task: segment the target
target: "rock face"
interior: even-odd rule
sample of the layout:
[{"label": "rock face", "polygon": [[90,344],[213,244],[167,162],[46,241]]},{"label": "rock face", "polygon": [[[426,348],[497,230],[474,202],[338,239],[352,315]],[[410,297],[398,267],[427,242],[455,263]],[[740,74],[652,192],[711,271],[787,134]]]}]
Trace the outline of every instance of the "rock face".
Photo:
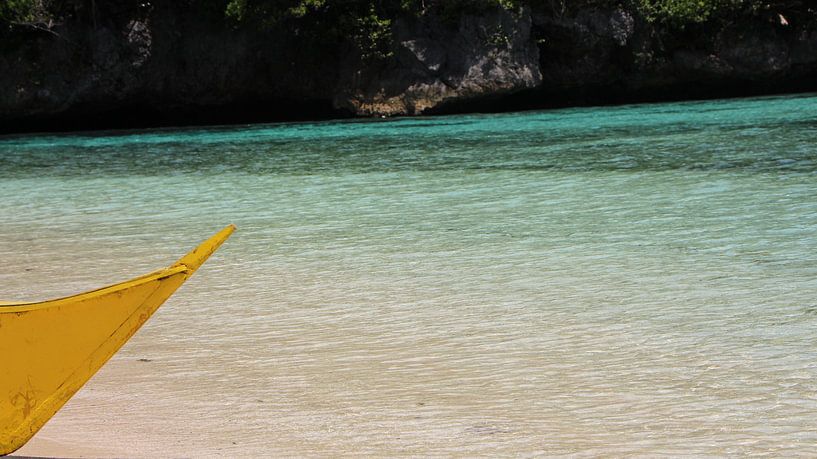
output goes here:
[{"label": "rock face", "polygon": [[393,30],[396,45],[395,60],[387,66],[381,65],[366,67],[354,62],[345,66],[339,86],[340,91],[334,100],[336,105],[361,115],[418,115],[450,102],[506,94],[537,87],[541,82],[538,48],[531,34],[531,18],[528,10],[515,14],[500,10],[480,17],[467,16],[460,19],[455,28],[432,17],[398,20]]},{"label": "rock face", "polygon": [[590,101],[625,101],[642,99],[665,99],[774,92],[817,90],[817,43],[814,36],[817,31],[817,16],[811,11],[781,22],[781,15],[770,12],[738,19],[726,25],[693,25],[681,30],[648,23],[631,12],[621,8],[609,9],[597,8],[581,10],[571,15],[541,14],[534,16],[534,34],[540,42],[542,84],[538,89],[539,97],[544,99],[571,93],[579,100],[585,94]]},{"label": "rock face", "polygon": [[571,12],[551,10],[510,12],[498,9],[452,22],[429,15],[394,20],[392,58],[376,62],[365,61],[351,45],[307,42],[288,30],[257,32],[230,29],[222,20],[186,12],[182,2],[157,2],[150,9],[109,12],[95,19],[62,24],[47,32],[22,28],[0,33],[0,131],[257,121],[351,115],[368,116],[545,107],[551,105],[741,95],[765,92],[817,90],[817,14],[810,10],[785,16],[771,11],[726,23],[692,26],[680,30],[649,23],[627,8],[587,8]]},{"label": "rock face", "polygon": [[91,127],[121,127],[276,119],[317,116],[330,111],[339,64],[338,59],[306,52],[283,33],[253,33],[230,29],[221,22],[193,15],[165,3],[162,9],[125,14],[108,14],[96,24],[68,23],[58,26],[50,33],[28,29],[18,29],[9,37],[0,38],[0,131],[35,129],[66,129]]}]

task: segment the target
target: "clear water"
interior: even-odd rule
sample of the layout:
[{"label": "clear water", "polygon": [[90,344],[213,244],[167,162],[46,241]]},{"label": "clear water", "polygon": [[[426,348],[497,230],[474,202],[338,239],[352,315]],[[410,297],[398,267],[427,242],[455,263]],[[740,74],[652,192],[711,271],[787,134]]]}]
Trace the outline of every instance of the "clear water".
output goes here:
[{"label": "clear water", "polygon": [[0,298],[40,299],[96,287],[163,266],[227,223],[236,223],[240,231],[22,451],[34,455],[53,442],[66,452],[81,446],[96,456],[422,455],[727,455],[816,456],[817,445],[817,96],[800,96],[469,116],[0,138]]}]

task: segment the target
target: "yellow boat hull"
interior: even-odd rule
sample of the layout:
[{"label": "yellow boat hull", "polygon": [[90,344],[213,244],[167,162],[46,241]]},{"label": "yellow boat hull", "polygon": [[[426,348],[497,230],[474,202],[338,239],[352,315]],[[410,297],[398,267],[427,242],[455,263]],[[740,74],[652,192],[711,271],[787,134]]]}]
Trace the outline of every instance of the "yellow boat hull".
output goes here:
[{"label": "yellow boat hull", "polygon": [[206,241],[170,267],[115,285],[61,299],[30,303],[0,303],[0,443],[0,455],[8,454],[22,447],[115,353],[147,320],[172,293],[187,280],[232,233],[236,227],[230,225]]}]

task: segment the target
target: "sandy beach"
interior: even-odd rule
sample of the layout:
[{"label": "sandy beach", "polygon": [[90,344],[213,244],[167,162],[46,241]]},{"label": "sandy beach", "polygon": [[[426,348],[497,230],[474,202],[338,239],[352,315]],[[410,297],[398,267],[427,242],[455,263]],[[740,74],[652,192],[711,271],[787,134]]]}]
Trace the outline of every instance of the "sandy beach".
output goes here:
[{"label": "sandy beach", "polygon": [[[41,432],[31,441],[27,445],[8,457],[21,459],[30,458],[88,458],[111,457],[135,457],[142,456],[139,451],[130,450],[126,451],[122,450],[117,451],[109,448],[95,448],[91,446],[82,446],[70,441],[62,441],[58,440],[65,435],[57,432],[57,439],[49,438],[46,433]],[[89,438],[82,443],[92,444]]]}]

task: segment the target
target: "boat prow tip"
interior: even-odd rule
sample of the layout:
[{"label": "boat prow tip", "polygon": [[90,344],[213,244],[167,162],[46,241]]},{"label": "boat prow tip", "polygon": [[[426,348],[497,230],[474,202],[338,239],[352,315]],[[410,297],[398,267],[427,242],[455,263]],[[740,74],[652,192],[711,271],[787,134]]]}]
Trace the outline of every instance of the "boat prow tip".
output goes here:
[{"label": "boat prow tip", "polygon": [[197,270],[233,233],[237,228],[234,224],[230,224],[202,243],[176,262],[173,266],[185,266],[188,272],[188,276]]}]

